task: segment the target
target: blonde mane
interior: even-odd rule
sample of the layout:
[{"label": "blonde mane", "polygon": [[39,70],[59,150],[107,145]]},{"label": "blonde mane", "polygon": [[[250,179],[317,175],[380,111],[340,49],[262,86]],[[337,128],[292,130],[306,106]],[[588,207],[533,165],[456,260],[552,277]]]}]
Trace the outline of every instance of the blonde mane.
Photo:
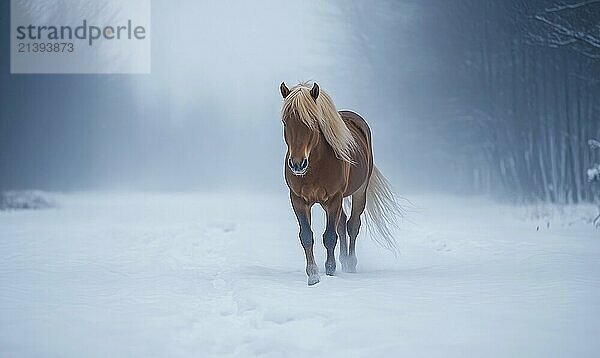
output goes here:
[{"label": "blonde mane", "polygon": [[352,156],[357,146],[355,139],[336,109],[335,105],[329,95],[321,89],[316,101],[311,97],[310,91],[312,87],[306,82],[292,87],[289,94],[284,101],[282,112],[284,118],[294,114],[306,125],[313,130],[320,130],[324,137],[335,153],[338,159],[342,160],[349,163],[354,163]]}]

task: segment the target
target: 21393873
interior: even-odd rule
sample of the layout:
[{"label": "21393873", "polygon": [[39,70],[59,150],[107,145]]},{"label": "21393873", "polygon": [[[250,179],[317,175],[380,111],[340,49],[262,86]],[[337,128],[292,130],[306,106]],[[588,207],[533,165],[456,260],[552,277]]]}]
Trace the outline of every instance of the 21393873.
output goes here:
[{"label": "21393873", "polygon": [[18,43],[18,52],[23,53],[53,53],[70,52],[74,52],[75,48],[73,43],[69,42],[34,42],[30,43]]}]

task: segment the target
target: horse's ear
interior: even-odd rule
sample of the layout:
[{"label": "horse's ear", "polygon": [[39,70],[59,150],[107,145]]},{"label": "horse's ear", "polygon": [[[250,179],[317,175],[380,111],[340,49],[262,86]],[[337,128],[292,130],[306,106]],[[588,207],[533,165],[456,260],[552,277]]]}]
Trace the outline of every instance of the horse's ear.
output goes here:
[{"label": "horse's ear", "polygon": [[281,94],[284,99],[289,95],[290,91],[283,81],[280,86],[280,90]]},{"label": "horse's ear", "polygon": [[319,87],[317,83],[314,83],[312,88],[310,92],[310,93],[313,99],[316,101],[318,97],[319,93]]}]

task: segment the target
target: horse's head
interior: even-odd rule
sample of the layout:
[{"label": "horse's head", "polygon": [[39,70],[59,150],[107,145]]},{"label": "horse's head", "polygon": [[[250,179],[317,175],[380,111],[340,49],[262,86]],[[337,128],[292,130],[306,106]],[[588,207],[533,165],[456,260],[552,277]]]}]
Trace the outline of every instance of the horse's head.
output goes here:
[{"label": "horse's head", "polygon": [[[281,94],[286,101],[282,115],[282,120],[284,127],[284,136],[287,147],[287,164],[294,175],[305,175],[308,169],[310,154],[317,144],[319,140],[320,134],[316,118],[306,118],[316,116],[316,110],[311,109],[316,107],[316,103],[319,93],[319,86],[315,83],[310,91],[303,87],[297,86],[291,90],[282,82],[280,86]],[[305,103],[310,100],[313,103]],[[294,98],[287,98],[291,96]]]}]

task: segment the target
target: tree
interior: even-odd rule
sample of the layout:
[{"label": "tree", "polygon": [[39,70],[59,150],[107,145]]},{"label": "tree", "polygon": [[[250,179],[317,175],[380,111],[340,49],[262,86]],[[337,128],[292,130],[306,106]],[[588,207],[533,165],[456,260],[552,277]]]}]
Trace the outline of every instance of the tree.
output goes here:
[{"label": "tree", "polygon": [[[595,182],[600,182],[600,163],[594,163],[587,171],[588,180],[590,183]],[[600,141],[593,139],[589,139],[588,143],[592,151],[597,150],[600,154]],[[599,213],[593,221],[593,222],[596,227],[600,227],[600,205],[599,208]]]}]

